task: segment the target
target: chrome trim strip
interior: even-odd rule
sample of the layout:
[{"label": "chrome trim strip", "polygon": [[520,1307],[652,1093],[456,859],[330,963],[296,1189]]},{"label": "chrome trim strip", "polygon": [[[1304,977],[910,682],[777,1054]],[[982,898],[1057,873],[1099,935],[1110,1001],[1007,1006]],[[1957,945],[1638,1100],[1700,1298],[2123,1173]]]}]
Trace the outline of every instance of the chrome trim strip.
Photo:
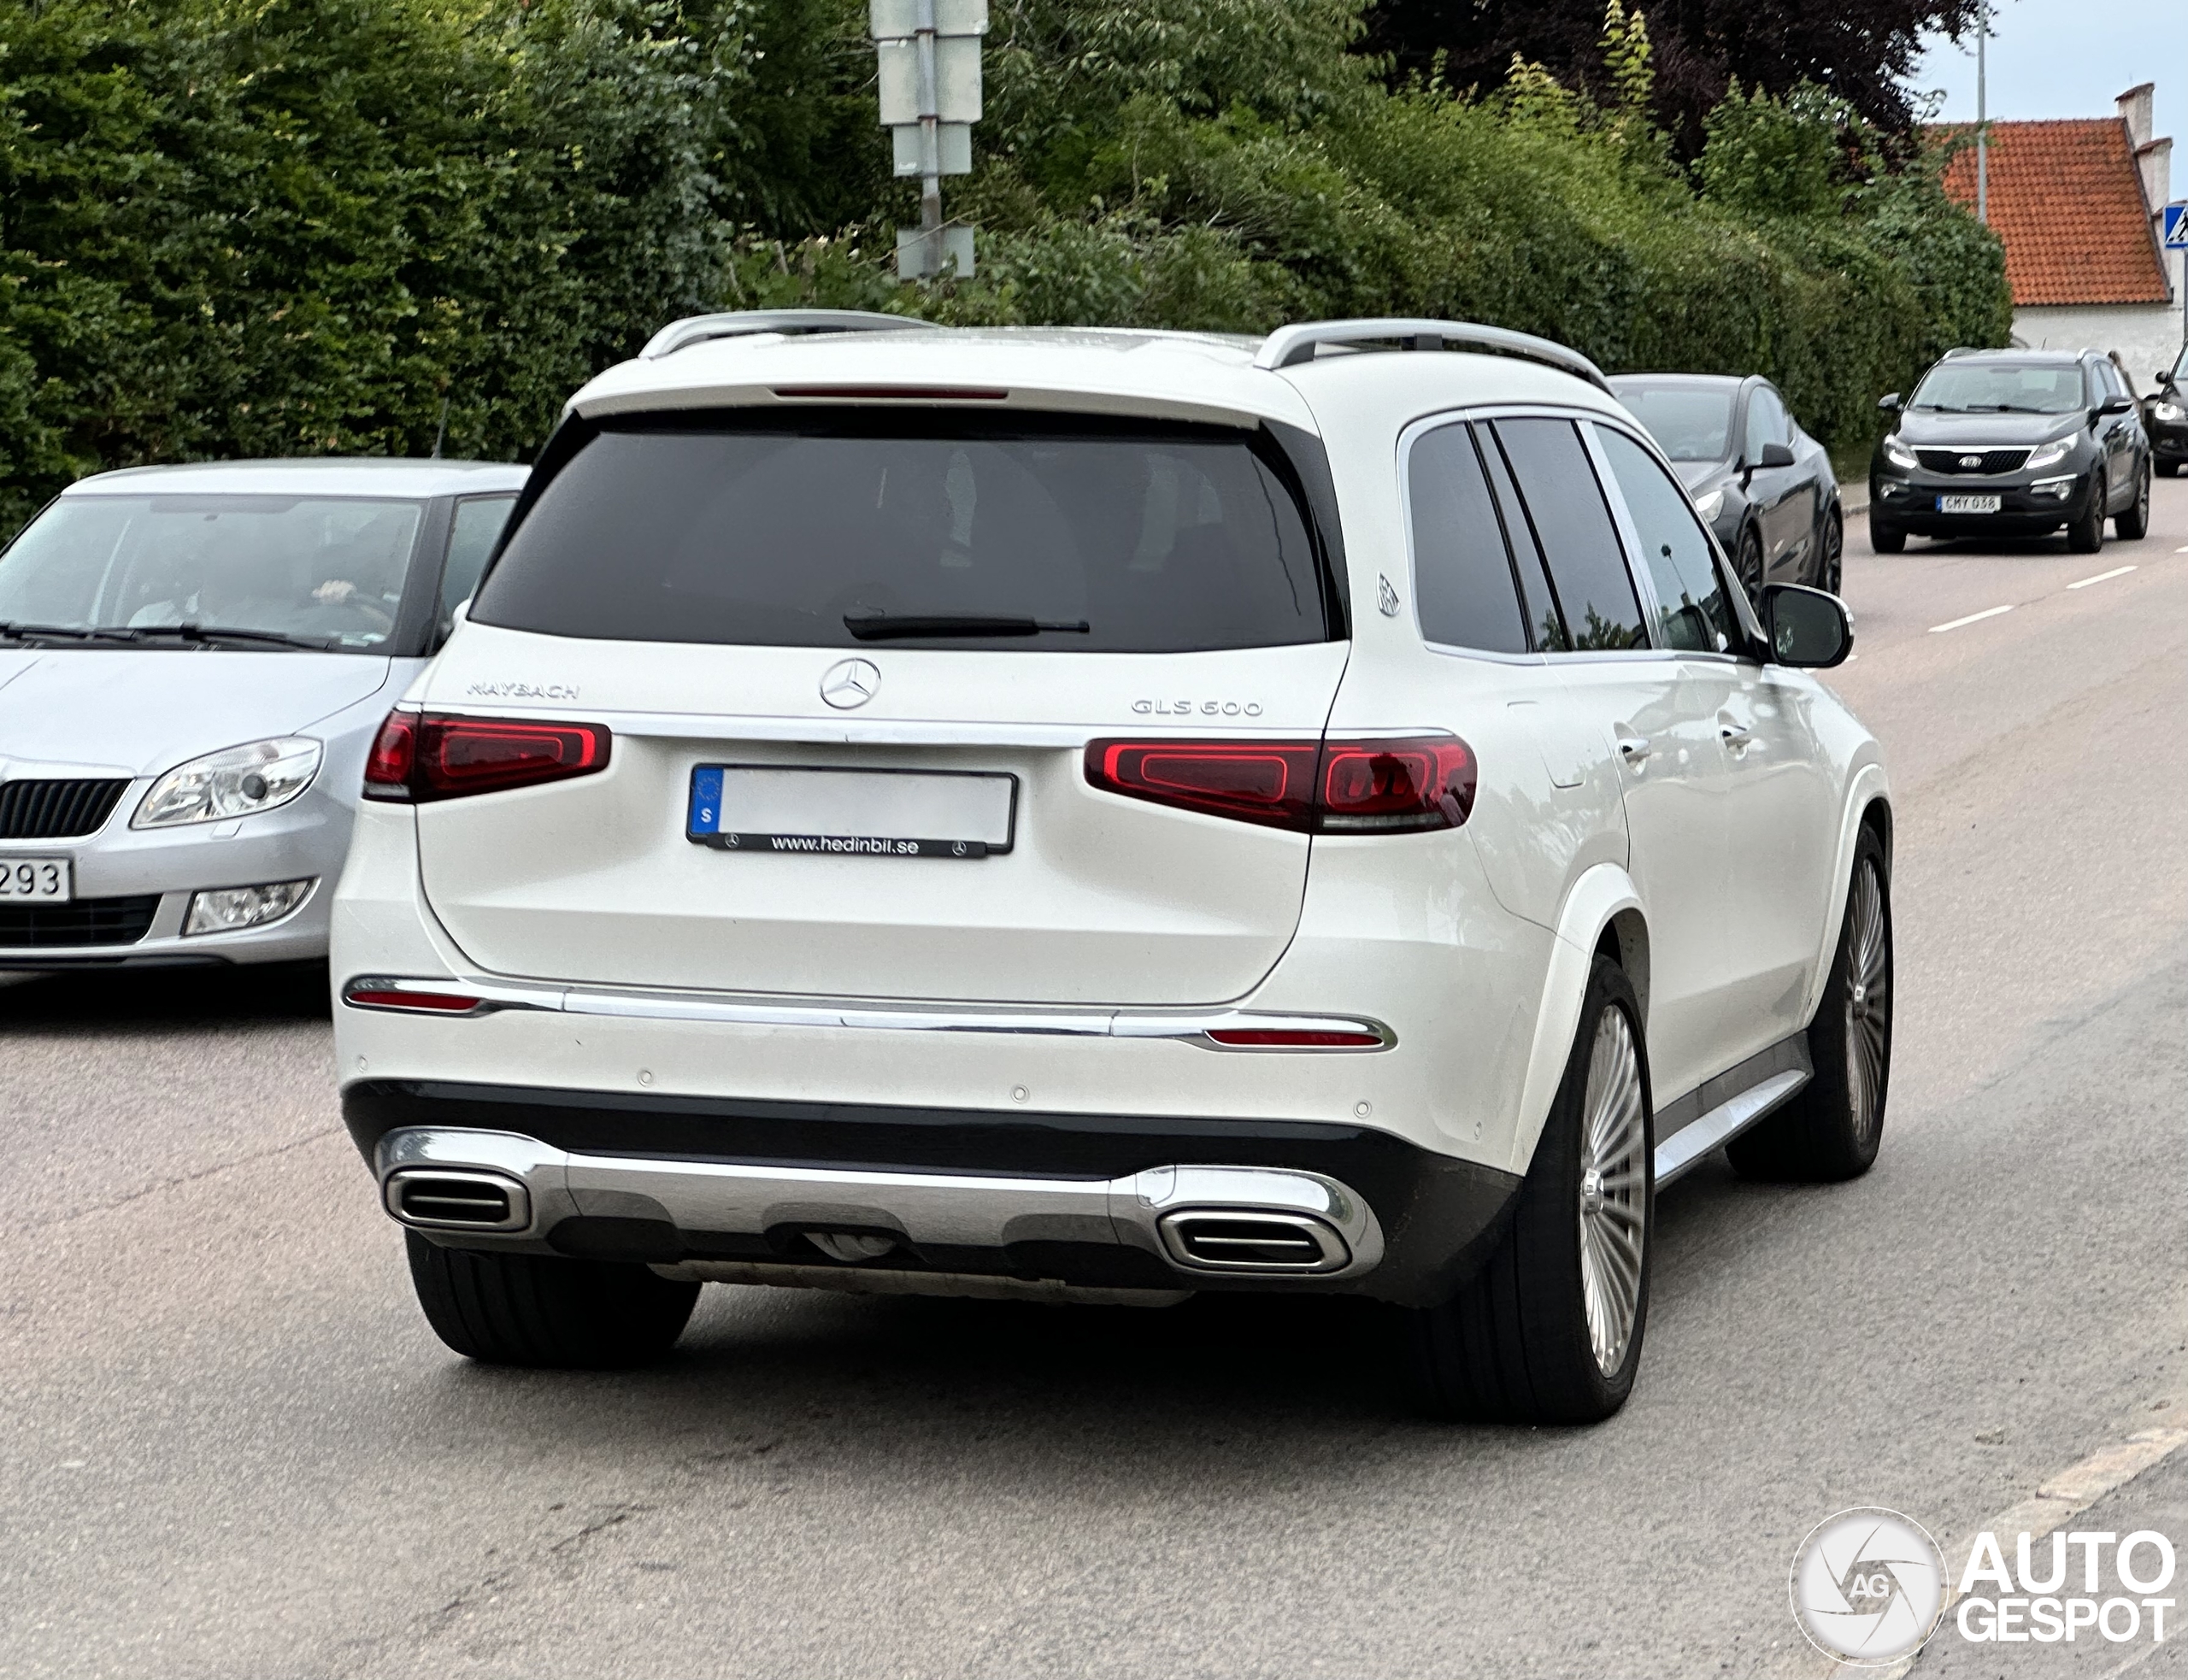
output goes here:
[{"label": "chrome trim strip", "polygon": [[1690,1171],[1702,1158],[1768,1115],[1806,1085],[1813,1076],[1805,1070],[1792,1070],[1776,1074],[1705,1113],[1656,1148],[1654,1155],[1655,1185],[1660,1190]]},{"label": "chrome trim strip", "polygon": [[[476,996],[485,1007],[470,1013],[416,1011],[417,1015],[468,1021],[501,1010],[541,1011],[610,1019],[707,1022],[738,1025],[808,1027],[842,1030],[973,1033],[1177,1041],[1228,1054],[1373,1054],[1396,1047],[1397,1036],[1387,1025],[1371,1018],[1293,1014],[1227,1009],[1176,1013],[1029,1008],[1018,1010],[883,1004],[854,1006],[791,1000],[748,1002],[687,993],[539,986],[498,980],[433,979],[363,975],[345,981],[341,992],[347,1007],[405,1013],[395,1006],[350,1003],[350,994],[360,990],[411,991]],[[1220,1043],[1208,1035],[1218,1030],[1370,1033],[1379,1042],[1365,1046],[1243,1046]]]},{"label": "chrome trim strip", "polygon": [[384,1206],[395,1211],[391,1181],[421,1170],[515,1178],[529,1196],[532,1222],[509,1237],[540,1238],[562,1219],[579,1215],[658,1219],[688,1232],[758,1235],[785,1228],[898,1234],[906,1245],[997,1249],[1026,1241],[1090,1242],[1139,1248],[1182,1271],[1299,1276],[1299,1268],[1181,1264],[1163,1241],[1165,1218],[1188,1210],[1320,1225],[1346,1257],[1344,1265],[1314,1274],[1328,1279],[1361,1275],[1381,1261],[1385,1242],[1372,1208],[1345,1184],[1309,1171],[1251,1166],[1164,1166],[1110,1181],[668,1160],[566,1152],[518,1133],[408,1127],[387,1134],[377,1152]]}]

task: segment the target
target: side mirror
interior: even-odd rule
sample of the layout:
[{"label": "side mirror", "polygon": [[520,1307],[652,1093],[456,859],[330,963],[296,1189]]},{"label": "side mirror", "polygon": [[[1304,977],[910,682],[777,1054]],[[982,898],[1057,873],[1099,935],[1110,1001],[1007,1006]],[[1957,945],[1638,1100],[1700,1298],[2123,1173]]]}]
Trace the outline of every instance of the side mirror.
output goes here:
[{"label": "side mirror", "polygon": [[1879,411],[1886,413],[1897,413],[1902,409],[1902,398],[1900,393],[1893,392],[1885,395],[1879,399],[1878,405]]},{"label": "side mirror", "polygon": [[2155,375],[2156,383],[2162,390],[2171,391],[2175,383],[2174,374],[2171,369],[2160,369]]},{"label": "side mirror", "polygon": [[1796,464],[1796,455],[1791,447],[1785,443],[1772,442],[1763,444],[1756,466],[1765,469],[1791,467]]},{"label": "side mirror", "polygon": [[1798,668],[1829,668],[1843,663],[1852,649],[1854,634],[1851,616],[1842,601],[1823,590],[1792,584],[1768,584],[1762,590],[1759,608],[1772,662]]},{"label": "side mirror", "polygon": [[2137,406],[2131,398],[2120,396],[2112,396],[2108,397],[2097,407],[2097,413],[2098,416],[2111,416],[2133,412]]}]

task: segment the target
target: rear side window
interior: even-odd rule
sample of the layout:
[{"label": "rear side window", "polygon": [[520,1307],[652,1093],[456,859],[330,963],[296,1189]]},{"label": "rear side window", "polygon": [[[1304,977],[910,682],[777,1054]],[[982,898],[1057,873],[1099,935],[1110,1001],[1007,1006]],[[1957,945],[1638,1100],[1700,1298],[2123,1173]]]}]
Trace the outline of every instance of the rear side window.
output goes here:
[{"label": "rear side window", "polygon": [[588,442],[540,493],[473,602],[474,620],[504,627],[603,639],[836,648],[896,645],[1152,653],[1282,645],[1326,639],[1326,599],[1309,523],[1273,446],[1230,428],[1136,426],[1047,417],[924,416],[840,410],[740,425],[721,419],[611,426]]},{"label": "rear side window", "polygon": [[1503,530],[1470,428],[1456,422],[1427,432],[1415,441],[1408,459],[1408,486],[1415,559],[1416,604],[1422,636],[1430,643],[1512,654],[1528,652],[1529,638]]},{"label": "rear side window", "polygon": [[1608,505],[1576,429],[1569,420],[1528,418],[1495,421],[1492,430],[1503,448],[1556,594],[1570,645],[1577,651],[1647,647],[1642,614]]}]

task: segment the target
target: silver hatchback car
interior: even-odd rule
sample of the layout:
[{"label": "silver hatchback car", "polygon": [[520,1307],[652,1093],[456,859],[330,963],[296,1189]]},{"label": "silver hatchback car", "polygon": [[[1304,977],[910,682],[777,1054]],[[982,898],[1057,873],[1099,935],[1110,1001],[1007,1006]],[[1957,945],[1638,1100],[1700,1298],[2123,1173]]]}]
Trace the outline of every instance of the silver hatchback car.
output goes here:
[{"label": "silver hatchback car", "polygon": [[344,859],[366,755],[380,721],[441,641],[477,579],[528,473],[523,467],[458,461],[332,459],[145,467],[96,475],[70,486],[0,551],[0,969],[308,959],[325,955],[332,886]]}]

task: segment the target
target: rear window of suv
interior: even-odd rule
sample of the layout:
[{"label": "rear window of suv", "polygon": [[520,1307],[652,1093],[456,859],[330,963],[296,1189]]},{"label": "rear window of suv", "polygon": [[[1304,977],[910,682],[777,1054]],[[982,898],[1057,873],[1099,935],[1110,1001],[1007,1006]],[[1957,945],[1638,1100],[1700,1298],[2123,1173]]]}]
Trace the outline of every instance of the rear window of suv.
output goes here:
[{"label": "rear window of suv", "polygon": [[470,617],[497,626],[599,639],[834,648],[893,645],[1159,653],[1324,641],[1332,633],[1311,527],[1279,450],[1261,435],[1222,427],[840,410],[802,414],[609,420],[544,486],[480,589]]}]

